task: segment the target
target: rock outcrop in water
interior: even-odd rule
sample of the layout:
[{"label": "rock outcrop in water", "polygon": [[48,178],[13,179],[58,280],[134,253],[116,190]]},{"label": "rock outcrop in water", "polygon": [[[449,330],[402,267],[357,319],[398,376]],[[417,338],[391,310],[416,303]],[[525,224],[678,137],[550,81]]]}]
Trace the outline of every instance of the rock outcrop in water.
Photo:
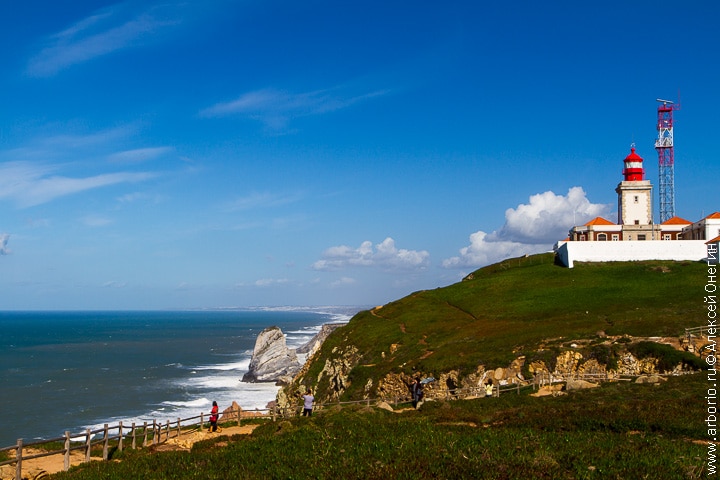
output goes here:
[{"label": "rock outcrop in water", "polygon": [[279,327],[273,326],[265,329],[258,335],[249,367],[249,371],[242,378],[242,382],[277,382],[286,383],[302,368],[294,349],[287,348],[285,337]]}]

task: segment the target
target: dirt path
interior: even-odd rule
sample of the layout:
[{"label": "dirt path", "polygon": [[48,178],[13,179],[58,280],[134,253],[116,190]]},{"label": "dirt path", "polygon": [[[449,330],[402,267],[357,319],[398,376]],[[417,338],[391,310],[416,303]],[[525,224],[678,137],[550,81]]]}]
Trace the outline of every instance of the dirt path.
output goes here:
[{"label": "dirt path", "polygon": [[[196,430],[185,433],[178,438],[172,438],[154,448],[157,451],[163,451],[182,450],[189,451],[196,442],[221,435],[251,434],[258,424],[222,428],[222,432],[210,433],[205,430]],[[63,471],[64,467],[64,454],[58,454],[29,460],[22,461],[22,478],[34,480],[44,478],[48,475]],[[13,480],[15,477],[16,465],[5,465],[0,467],[0,480]],[[70,460],[70,466],[77,466],[85,461],[85,453],[81,450],[71,451]],[[24,455],[31,455],[43,452],[39,450],[25,449]],[[91,461],[102,461],[96,457],[92,457]]]}]

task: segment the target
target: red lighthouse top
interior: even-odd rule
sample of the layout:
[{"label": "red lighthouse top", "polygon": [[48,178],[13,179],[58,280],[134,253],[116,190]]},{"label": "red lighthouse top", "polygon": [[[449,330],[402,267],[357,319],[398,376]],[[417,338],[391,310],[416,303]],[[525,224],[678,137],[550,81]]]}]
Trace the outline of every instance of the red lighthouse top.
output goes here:
[{"label": "red lighthouse top", "polygon": [[640,181],[644,180],[643,159],[635,153],[635,148],[631,146],[631,152],[624,160],[624,170],[623,168],[624,181]]}]

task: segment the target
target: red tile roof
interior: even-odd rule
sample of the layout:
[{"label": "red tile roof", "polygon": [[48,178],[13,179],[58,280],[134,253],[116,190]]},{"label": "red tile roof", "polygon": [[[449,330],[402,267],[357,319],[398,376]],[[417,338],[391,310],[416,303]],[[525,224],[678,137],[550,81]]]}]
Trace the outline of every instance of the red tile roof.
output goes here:
[{"label": "red tile roof", "polygon": [[596,225],[616,225],[616,224],[605,219],[601,217],[597,217],[592,220],[586,223],[585,226]]},{"label": "red tile roof", "polygon": [[674,216],[663,222],[662,221],[662,225],[688,225],[693,223],[689,221],[677,216]]}]

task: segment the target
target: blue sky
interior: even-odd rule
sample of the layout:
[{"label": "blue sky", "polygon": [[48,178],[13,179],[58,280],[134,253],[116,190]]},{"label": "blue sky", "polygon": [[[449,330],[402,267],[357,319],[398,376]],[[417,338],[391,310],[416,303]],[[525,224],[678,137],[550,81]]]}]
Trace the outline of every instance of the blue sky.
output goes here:
[{"label": "blue sky", "polygon": [[647,176],[657,187],[657,155],[654,149],[657,97],[682,100],[675,116],[676,214],[693,221],[720,208],[717,185],[720,169],[715,148],[719,132],[720,38],[716,26],[720,5],[715,2],[450,2],[202,1],[53,2],[4,2],[0,25],[0,309],[138,309],[224,307],[268,305],[379,305],[416,291],[452,284],[474,269],[507,257],[547,250],[574,225],[599,215],[616,220],[616,188],[631,142],[644,159]]}]

